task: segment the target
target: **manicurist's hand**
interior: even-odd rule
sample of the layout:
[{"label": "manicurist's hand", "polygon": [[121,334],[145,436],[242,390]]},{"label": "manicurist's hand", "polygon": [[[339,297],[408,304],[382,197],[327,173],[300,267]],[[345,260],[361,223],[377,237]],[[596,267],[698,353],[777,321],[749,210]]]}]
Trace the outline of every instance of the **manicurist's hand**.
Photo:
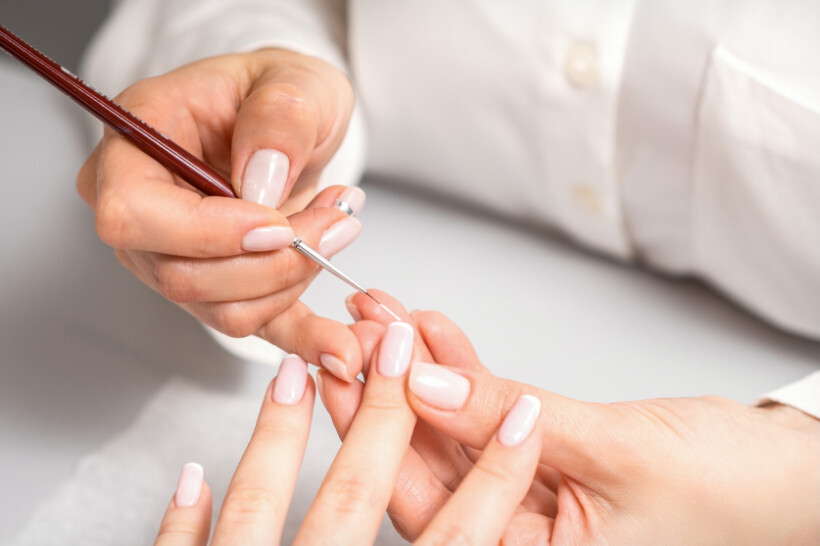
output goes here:
[{"label": "manicurist's hand", "polygon": [[[648,400],[610,404],[593,404],[568,399],[536,387],[495,377],[482,366],[465,335],[449,320],[435,312],[415,312],[405,320],[412,321],[425,347],[417,347],[417,354],[429,353],[430,361],[413,363],[408,380],[408,401],[420,419],[412,441],[412,456],[406,456],[391,504],[391,518],[409,539],[418,535],[474,469],[506,414],[523,394],[537,398],[542,406],[537,428],[542,447],[538,467],[527,494],[504,530],[504,544],[817,544],[820,539],[820,421],[787,406],[755,408],[717,397]],[[323,397],[342,435],[349,420],[355,416],[356,396],[354,385],[325,380]],[[348,303],[353,316],[363,319],[354,326],[366,352],[388,318],[365,297],[354,296]],[[373,293],[403,315],[399,304],[385,294]]]},{"label": "manicurist's hand", "polygon": [[[317,267],[289,247],[295,234],[328,257],[334,255],[354,240],[362,227],[358,220],[344,211],[357,212],[364,203],[364,194],[358,188],[331,187],[316,196],[316,185],[322,171],[341,143],[354,103],[350,82],[335,68],[319,60],[283,50],[269,50],[217,57],[189,64],[168,74],[136,83],[116,98],[117,102],[222,173],[242,199],[202,196],[109,128],[76,179],[78,191],[95,213],[97,232],[102,240],[115,248],[119,260],[143,282],[217,330],[232,336],[258,335],[315,363],[330,362],[329,368],[343,377],[353,378],[362,366],[357,342],[344,325],[317,317],[297,299],[317,273]],[[321,332],[321,337],[311,338],[303,332]],[[338,199],[347,204],[343,209],[334,206]]]},{"label": "manicurist's hand", "polygon": [[[373,543],[407,452],[416,421],[405,396],[406,375],[414,353],[414,334],[412,326],[399,322],[389,325],[375,348],[357,414],[348,425],[343,443],[324,480],[294,542],[298,544],[359,545]],[[294,355],[285,358],[265,397],[254,434],[230,484],[213,535],[212,544],[278,544],[309,433],[315,388],[303,360]],[[468,472],[451,498],[428,523],[419,538],[419,544],[496,543],[530,485],[541,449],[539,432],[533,432],[541,404],[533,397],[524,397],[515,404],[498,430],[490,437],[472,472]],[[207,544],[209,535],[211,500],[200,466],[185,465],[175,495],[170,502],[160,528],[156,544],[181,546]],[[337,381],[321,370],[318,376]],[[465,530],[454,535],[453,529]]]}]

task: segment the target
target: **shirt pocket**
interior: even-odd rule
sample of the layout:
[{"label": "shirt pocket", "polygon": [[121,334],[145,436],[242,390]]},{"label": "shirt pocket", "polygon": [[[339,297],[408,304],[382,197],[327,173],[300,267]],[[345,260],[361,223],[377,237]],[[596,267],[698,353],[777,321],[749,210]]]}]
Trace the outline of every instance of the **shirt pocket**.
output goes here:
[{"label": "shirt pocket", "polygon": [[715,49],[707,74],[699,108],[693,174],[693,257],[697,272],[743,305],[781,327],[802,334],[820,338],[820,103],[812,105],[790,95],[788,87],[756,67],[740,59],[721,46]]}]

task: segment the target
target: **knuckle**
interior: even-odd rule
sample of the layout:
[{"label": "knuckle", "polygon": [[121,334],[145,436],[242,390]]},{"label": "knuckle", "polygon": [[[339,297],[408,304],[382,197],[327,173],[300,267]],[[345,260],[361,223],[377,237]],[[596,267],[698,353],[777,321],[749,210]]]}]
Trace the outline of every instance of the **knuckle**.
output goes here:
[{"label": "knuckle", "polygon": [[490,480],[498,482],[506,482],[511,479],[511,475],[509,467],[506,467],[498,461],[487,461],[485,457],[480,457],[476,462],[473,468],[473,470],[482,476],[483,481],[487,481]]},{"label": "knuckle", "polygon": [[424,545],[459,546],[472,546],[477,543],[467,531],[455,524],[449,524],[443,528],[430,529],[422,536],[423,540],[419,542]]},{"label": "knuckle", "polygon": [[372,477],[366,476],[351,470],[343,472],[327,482],[325,493],[325,501],[330,509],[340,513],[351,514],[367,514],[376,509],[382,510],[387,507],[388,498],[374,482]]},{"label": "knuckle", "polygon": [[118,193],[111,191],[103,191],[99,198],[95,219],[95,228],[100,239],[105,243],[115,248],[127,248],[131,246],[133,224],[130,220],[130,210],[127,200],[123,199]]},{"label": "knuckle", "polygon": [[151,277],[158,292],[168,299],[176,303],[189,303],[199,301],[201,296],[200,292],[194,281],[194,275],[191,269],[194,265],[187,261],[170,261],[160,257],[152,261],[150,272]]},{"label": "knuckle", "polygon": [[297,122],[307,124],[317,119],[317,113],[313,102],[304,90],[295,85],[281,83],[274,86],[267,87],[262,90],[261,100],[280,114],[288,117]]},{"label": "knuckle", "polygon": [[242,305],[242,302],[228,302],[218,304],[215,306],[211,315],[210,325],[219,331],[231,337],[241,338],[254,334],[258,329],[260,325],[252,314],[247,311],[246,306]]},{"label": "knuckle", "polygon": [[226,495],[221,514],[230,520],[239,521],[254,518],[255,516],[275,514],[279,510],[281,502],[279,496],[274,492],[266,488],[247,485],[243,485],[231,488]]},{"label": "knuckle", "polygon": [[182,544],[188,542],[191,537],[195,537],[199,535],[200,529],[191,522],[185,521],[163,521],[158,532],[158,537],[162,537],[169,538],[174,537],[178,538],[172,542]]}]

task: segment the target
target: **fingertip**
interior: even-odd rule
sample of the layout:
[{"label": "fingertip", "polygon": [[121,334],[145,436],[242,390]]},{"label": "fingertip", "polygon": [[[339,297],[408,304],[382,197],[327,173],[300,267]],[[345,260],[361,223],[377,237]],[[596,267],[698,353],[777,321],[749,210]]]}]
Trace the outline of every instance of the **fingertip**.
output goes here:
[{"label": "fingertip", "polygon": [[204,478],[204,471],[202,465],[194,462],[189,462],[184,465],[181,470],[174,498],[175,507],[189,507],[194,506],[199,502]]},{"label": "fingertip", "polygon": [[362,318],[376,321],[386,325],[397,320],[406,322],[410,322],[410,316],[401,302],[389,294],[379,289],[368,289],[368,294],[356,293],[349,296],[350,306],[356,309]]}]

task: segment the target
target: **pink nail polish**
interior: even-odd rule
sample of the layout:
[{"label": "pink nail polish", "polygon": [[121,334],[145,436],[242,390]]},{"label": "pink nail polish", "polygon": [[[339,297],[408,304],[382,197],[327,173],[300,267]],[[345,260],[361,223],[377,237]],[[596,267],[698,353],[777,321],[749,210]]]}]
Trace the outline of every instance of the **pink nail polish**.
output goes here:
[{"label": "pink nail polish", "polygon": [[204,472],[202,466],[196,463],[188,463],[183,466],[181,471],[174,499],[176,507],[188,507],[196,505],[200,496],[203,480]]},{"label": "pink nail polish", "polygon": [[241,192],[242,198],[251,201],[273,208],[277,208],[282,200],[287,181],[289,169],[289,158],[280,151],[269,149],[262,149],[254,152],[247,164],[242,181]]},{"label": "pink nail polish", "polygon": [[365,192],[360,188],[355,186],[351,186],[344,191],[337,199],[334,206],[352,216],[359,214],[365,204],[366,198]]},{"label": "pink nail polish", "polygon": [[362,224],[358,219],[349,216],[338,221],[327,228],[322,235],[318,247],[319,252],[325,257],[331,257],[346,247],[356,239],[362,230]]},{"label": "pink nail polish", "polygon": [[399,377],[405,373],[409,365],[411,359],[413,348],[413,327],[407,323],[399,322],[394,322],[389,324],[383,338],[379,349],[378,364],[378,370],[381,375],[389,377]]},{"label": "pink nail polish", "polygon": [[461,408],[468,398],[471,387],[470,382],[466,377],[451,371],[441,365],[419,362],[415,362],[411,370],[408,387],[418,398],[431,405],[444,410],[455,410]]},{"label": "pink nail polish", "polygon": [[352,299],[358,292],[350,295],[346,298],[345,303],[346,308],[348,312],[354,321],[361,321],[363,317],[362,316],[357,307],[353,304]]},{"label": "pink nail polish", "polygon": [[517,401],[505,418],[498,432],[498,439],[500,443],[509,447],[514,447],[521,443],[528,437],[534,426],[539,413],[541,404],[539,399],[530,395],[523,395]]},{"label": "pink nail polish", "polygon": [[320,362],[323,368],[324,368],[336,377],[345,381],[350,381],[345,363],[340,359],[334,355],[327,353],[320,354]]},{"label": "pink nail polish", "polygon": [[290,227],[280,226],[264,226],[252,230],[247,233],[243,239],[242,244],[243,249],[247,251],[256,252],[277,250],[288,246],[293,243],[294,237],[293,231]]},{"label": "pink nail polish", "polygon": [[278,404],[293,405],[301,401],[305,391],[307,376],[307,364],[300,356],[291,354],[284,357],[280,365],[272,390],[272,400]]},{"label": "pink nail polish", "polygon": [[326,407],[325,397],[324,396],[324,386],[323,371],[318,369],[315,375],[316,390],[323,405]]}]

